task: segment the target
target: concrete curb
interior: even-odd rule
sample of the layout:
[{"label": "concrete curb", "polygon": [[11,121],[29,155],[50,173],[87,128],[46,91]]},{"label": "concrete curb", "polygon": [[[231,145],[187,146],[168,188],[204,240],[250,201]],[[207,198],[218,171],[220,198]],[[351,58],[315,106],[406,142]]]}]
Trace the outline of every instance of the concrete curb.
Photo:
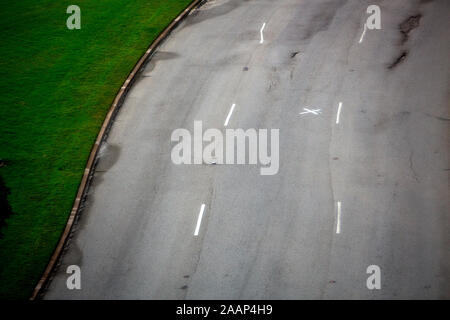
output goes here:
[{"label": "concrete curb", "polygon": [[84,198],[95,168],[96,160],[99,148],[104,139],[118,110],[122,104],[137,75],[145,65],[148,60],[152,56],[156,49],[177,25],[184,18],[194,9],[200,5],[206,0],[193,0],[190,5],[177,16],[161,33],[151,44],[144,54],[137,63],[122,86],[115,98],[105,118],[99,133],[91,150],[77,194],[69,218],[55,250],[41,278],[35,288],[29,300],[34,300],[39,298],[48,283],[50,276],[55,268],[70,234],[71,230],[80,210],[80,205]]}]

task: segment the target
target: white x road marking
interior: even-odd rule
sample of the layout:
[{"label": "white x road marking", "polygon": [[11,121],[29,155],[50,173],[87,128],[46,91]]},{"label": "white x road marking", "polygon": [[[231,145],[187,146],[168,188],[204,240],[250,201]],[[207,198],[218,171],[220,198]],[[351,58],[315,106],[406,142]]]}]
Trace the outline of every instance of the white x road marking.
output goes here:
[{"label": "white x road marking", "polygon": [[310,113],[317,115],[321,113],[321,109],[316,109],[312,110],[307,108],[304,108],[302,109],[306,111],[299,113],[301,115],[305,114]]}]

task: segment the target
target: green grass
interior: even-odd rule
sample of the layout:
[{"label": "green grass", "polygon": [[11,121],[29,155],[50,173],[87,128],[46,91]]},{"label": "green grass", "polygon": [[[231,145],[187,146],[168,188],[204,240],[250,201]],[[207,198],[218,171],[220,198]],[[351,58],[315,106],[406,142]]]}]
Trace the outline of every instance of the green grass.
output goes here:
[{"label": "green grass", "polygon": [[[11,192],[8,198],[14,214],[7,220],[8,225],[2,229],[4,237],[0,242],[0,299],[27,299],[43,272],[65,225],[77,191],[90,150],[106,114],[118,90],[135,64],[148,46],[176,15],[184,9],[192,0],[81,0],[75,1],[35,0],[3,1],[0,16],[2,38],[0,42],[0,157],[7,165],[0,168],[0,172]],[[76,3],[81,9],[81,30],[67,30],[66,25],[66,7]]]}]

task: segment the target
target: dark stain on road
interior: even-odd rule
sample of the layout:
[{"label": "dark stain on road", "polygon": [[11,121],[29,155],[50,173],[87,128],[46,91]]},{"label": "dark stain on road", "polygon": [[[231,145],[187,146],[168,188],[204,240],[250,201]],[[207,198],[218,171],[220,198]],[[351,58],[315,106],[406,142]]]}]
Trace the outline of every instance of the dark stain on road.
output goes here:
[{"label": "dark stain on road", "polygon": [[416,14],[418,15],[411,16],[401,23],[399,27],[402,37],[401,43],[403,44],[408,41],[409,35],[411,31],[419,26],[422,15],[420,14]]},{"label": "dark stain on road", "polygon": [[146,63],[145,67],[144,65],[144,71],[146,72],[142,74],[142,77],[150,77],[149,73],[154,70],[155,67],[158,61],[161,61],[175,59],[179,57],[179,54],[174,52],[157,51]]},{"label": "dark stain on road", "polygon": [[[422,14],[419,13],[415,15],[410,16],[406,19],[399,25],[399,29],[402,36],[401,41],[401,45],[404,45],[409,39],[409,35],[411,31],[419,27],[421,18],[422,18]],[[387,66],[390,71],[400,64],[405,61],[409,53],[408,49],[403,49],[400,53],[394,60],[394,61]]]},{"label": "dark stain on road", "polygon": [[209,3],[205,1],[200,7],[190,13],[189,17],[186,20],[185,25],[187,26],[199,23],[204,21],[210,19],[227,14],[239,7],[241,5],[241,1],[231,1],[225,2],[219,5],[215,5],[215,3]]},{"label": "dark stain on road", "polygon": [[400,53],[400,54],[388,67],[389,70],[392,70],[394,68],[406,59],[408,55],[408,51],[405,50]]},{"label": "dark stain on road", "polygon": [[420,183],[420,180],[418,175],[414,167],[413,160],[414,153],[412,150],[409,157],[409,167],[412,174],[412,176],[416,181],[416,182]]},{"label": "dark stain on road", "polygon": [[379,117],[375,124],[373,125],[374,127],[375,133],[380,133],[384,131],[389,128],[390,125],[393,125],[398,126],[403,124],[407,122],[411,116],[411,112],[407,111],[400,111],[402,112],[398,112],[391,115],[383,114],[379,114],[378,117]]},{"label": "dark stain on road", "polygon": [[98,163],[96,167],[96,172],[104,172],[110,169],[117,161],[119,157],[121,152],[121,148],[117,145],[112,144],[104,143],[101,148],[98,157]]}]

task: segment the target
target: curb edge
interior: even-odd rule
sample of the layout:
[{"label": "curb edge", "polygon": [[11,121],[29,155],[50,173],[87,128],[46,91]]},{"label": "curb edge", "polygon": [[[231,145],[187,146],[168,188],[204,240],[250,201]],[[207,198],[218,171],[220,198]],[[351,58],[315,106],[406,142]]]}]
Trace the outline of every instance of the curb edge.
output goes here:
[{"label": "curb edge", "polygon": [[103,123],[91,150],[70,214],[63,232],[42,276],[33,291],[30,300],[34,300],[38,299],[40,295],[47,285],[51,275],[56,266],[66,244],[75,221],[78,216],[80,209],[80,205],[86,194],[86,192],[93,174],[93,171],[101,143],[105,140],[108,131],[116,114],[123,103],[126,96],[133,84],[137,75],[145,65],[154,53],[156,49],[189,13],[203,3],[206,0],[193,0],[190,5],[186,8],[176,17],[172,21],[159,35],[150,45],[131,71],[115,97],[111,106],[105,117]]}]

